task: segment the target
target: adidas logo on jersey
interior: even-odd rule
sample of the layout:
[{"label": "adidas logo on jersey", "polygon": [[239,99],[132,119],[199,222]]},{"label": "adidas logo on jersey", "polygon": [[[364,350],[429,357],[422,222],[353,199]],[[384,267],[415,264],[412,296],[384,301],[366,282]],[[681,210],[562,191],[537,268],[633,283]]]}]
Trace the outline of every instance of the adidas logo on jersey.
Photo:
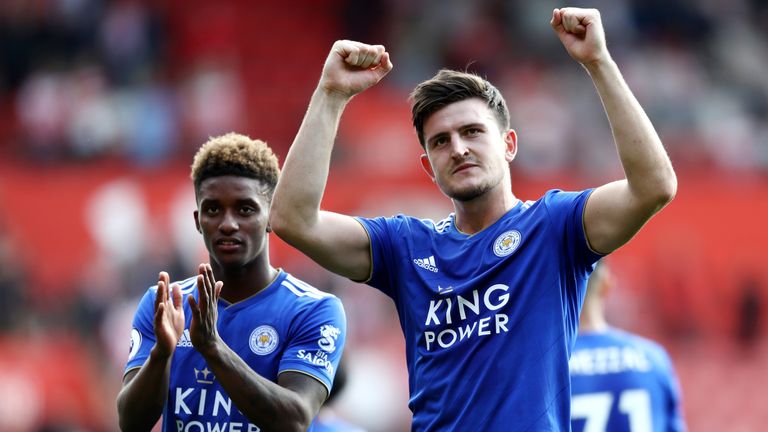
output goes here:
[{"label": "adidas logo on jersey", "polygon": [[434,273],[438,272],[435,262],[434,256],[429,256],[428,258],[416,259],[413,260],[414,264],[422,268]]},{"label": "adidas logo on jersey", "polygon": [[185,329],[183,332],[181,337],[178,343],[177,342],[177,347],[193,347],[193,345],[190,338],[189,329]]}]

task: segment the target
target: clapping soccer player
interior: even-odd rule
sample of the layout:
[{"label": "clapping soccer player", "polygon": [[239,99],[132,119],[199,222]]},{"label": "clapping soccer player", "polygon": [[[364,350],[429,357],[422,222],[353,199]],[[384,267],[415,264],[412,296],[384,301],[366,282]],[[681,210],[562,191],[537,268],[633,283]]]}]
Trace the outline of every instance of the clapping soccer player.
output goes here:
[{"label": "clapping soccer player", "polygon": [[167,273],[161,272],[156,287],[150,288],[139,304],[133,323],[130,353],[117,403],[121,430],[149,431],[161,416],[164,431],[306,431],[330,391],[345,339],[346,324],[344,312],[338,298],[320,291],[270,264],[268,253],[268,218],[271,199],[279,173],[277,158],[264,142],[232,133],[210,140],[200,148],[194,159],[192,174],[197,204],[194,221],[209,252],[210,264],[200,264],[198,276],[171,285]]}]

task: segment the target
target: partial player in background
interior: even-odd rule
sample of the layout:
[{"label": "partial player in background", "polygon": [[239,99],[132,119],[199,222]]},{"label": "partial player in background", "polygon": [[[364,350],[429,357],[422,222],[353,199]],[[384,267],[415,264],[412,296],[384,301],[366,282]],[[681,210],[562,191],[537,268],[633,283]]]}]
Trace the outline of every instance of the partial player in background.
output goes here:
[{"label": "partial player in background", "polygon": [[405,338],[414,431],[566,431],[570,429],[570,388],[568,360],[577,332],[579,311],[594,262],[629,241],[651,217],[673,199],[677,185],[675,173],[657,134],[608,52],[599,11],[592,9],[565,8],[552,11],[550,24],[566,51],[587,70],[603,103],[626,177],[593,189],[571,192],[552,189],[536,200],[522,201],[513,194],[510,165],[517,153],[517,134],[511,127],[507,105],[498,88],[475,74],[445,70],[417,86],[413,93],[413,124],[425,154],[420,158],[424,170],[453,204],[454,212],[438,222],[400,214],[392,217],[357,218],[320,209],[329,171],[334,140],[343,110],[354,96],[380,81],[393,67],[384,46],[337,40],[331,49],[302,124],[287,157],[274,199],[270,223],[278,235],[329,270],[379,289],[394,301]]},{"label": "partial player in background", "polygon": [[681,411],[679,384],[670,359],[663,347],[652,341],[609,326],[605,318],[604,300],[613,283],[611,273],[605,263],[601,262],[591,275],[580,319],[579,335],[571,355],[570,364],[572,392],[572,426],[574,432],[641,432],[686,431]]},{"label": "partial player in background", "polygon": [[207,141],[195,155],[191,173],[197,204],[193,219],[209,253],[210,264],[200,264],[198,276],[171,285],[166,272],[160,273],[158,285],[149,289],[138,306],[131,334],[131,347],[121,390],[117,399],[120,428],[125,431],[149,431],[162,415],[163,431],[234,430],[245,431],[306,431],[329,393],[345,341],[346,319],[339,299],[316,289],[282,270],[271,266],[268,254],[268,219],[270,204],[279,173],[277,158],[264,142],[231,133]]},{"label": "partial player in background", "polygon": [[364,429],[350,423],[338,416],[334,408],[334,403],[338,401],[339,395],[344,391],[348,378],[348,374],[343,361],[337,369],[332,392],[322,407],[318,415],[314,425],[315,429],[314,432],[365,432]]}]

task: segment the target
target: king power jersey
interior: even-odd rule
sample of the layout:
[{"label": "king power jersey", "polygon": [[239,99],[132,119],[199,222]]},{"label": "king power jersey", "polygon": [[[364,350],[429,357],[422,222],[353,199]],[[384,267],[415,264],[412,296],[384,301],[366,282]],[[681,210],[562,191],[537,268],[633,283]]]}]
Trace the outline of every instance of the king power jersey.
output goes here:
[{"label": "king power jersey", "polygon": [[370,236],[372,255],[372,274],[367,283],[392,298],[396,306],[405,340],[414,431],[568,431],[570,426],[570,395],[568,359],[576,333],[587,280],[600,256],[589,248],[583,228],[584,206],[591,191],[571,192],[552,190],[535,202],[519,202],[494,224],[471,236],[457,230],[453,215],[439,222],[400,215],[388,218],[358,219]]},{"label": "king power jersey", "polygon": [[680,393],[678,381],[669,357],[661,346],[647,339],[616,329],[610,329],[603,332],[582,333],[577,338],[570,360],[570,367],[572,379],[572,424],[574,432],[679,432],[686,429],[680,409]]},{"label": "king power jersey", "polygon": [[[218,331],[223,341],[259,375],[274,382],[281,372],[294,371],[313,376],[330,391],[337,366],[345,343],[346,319],[341,303],[336,297],[318,290],[285,272],[281,271],[276,279],[267,287],[253,296],[233,304],[220,299],[218,305]],[[186,319],[185,328],[172,358],[168,396],[163,412],[163,432],[231,431],[256,432],[260,430],[259,425],[251,423],[237,408],[191,343],[189,329],[192,314],[186,296],[198,297],[196,277],[180,282]],[[133,323],[130,352],[125,372],[141,367],[147,359],[155,341],[153,326],[154,306],[157,290],[156,286],[149,289],[140,302]]]}]

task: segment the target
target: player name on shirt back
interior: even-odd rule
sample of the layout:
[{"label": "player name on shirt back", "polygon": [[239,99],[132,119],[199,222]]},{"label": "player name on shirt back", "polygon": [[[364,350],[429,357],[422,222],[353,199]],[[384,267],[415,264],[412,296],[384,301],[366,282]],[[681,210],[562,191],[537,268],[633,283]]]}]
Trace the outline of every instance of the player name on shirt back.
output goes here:
[{"label": "player name on shirt back", "polygon": [[595,375],[628,372],[648,372],[651,368],[651,364],[645,353],[641,350],[631,347],[608,346],[604,347],[579,349],[573,352],[569,364],[571,375]]}]

